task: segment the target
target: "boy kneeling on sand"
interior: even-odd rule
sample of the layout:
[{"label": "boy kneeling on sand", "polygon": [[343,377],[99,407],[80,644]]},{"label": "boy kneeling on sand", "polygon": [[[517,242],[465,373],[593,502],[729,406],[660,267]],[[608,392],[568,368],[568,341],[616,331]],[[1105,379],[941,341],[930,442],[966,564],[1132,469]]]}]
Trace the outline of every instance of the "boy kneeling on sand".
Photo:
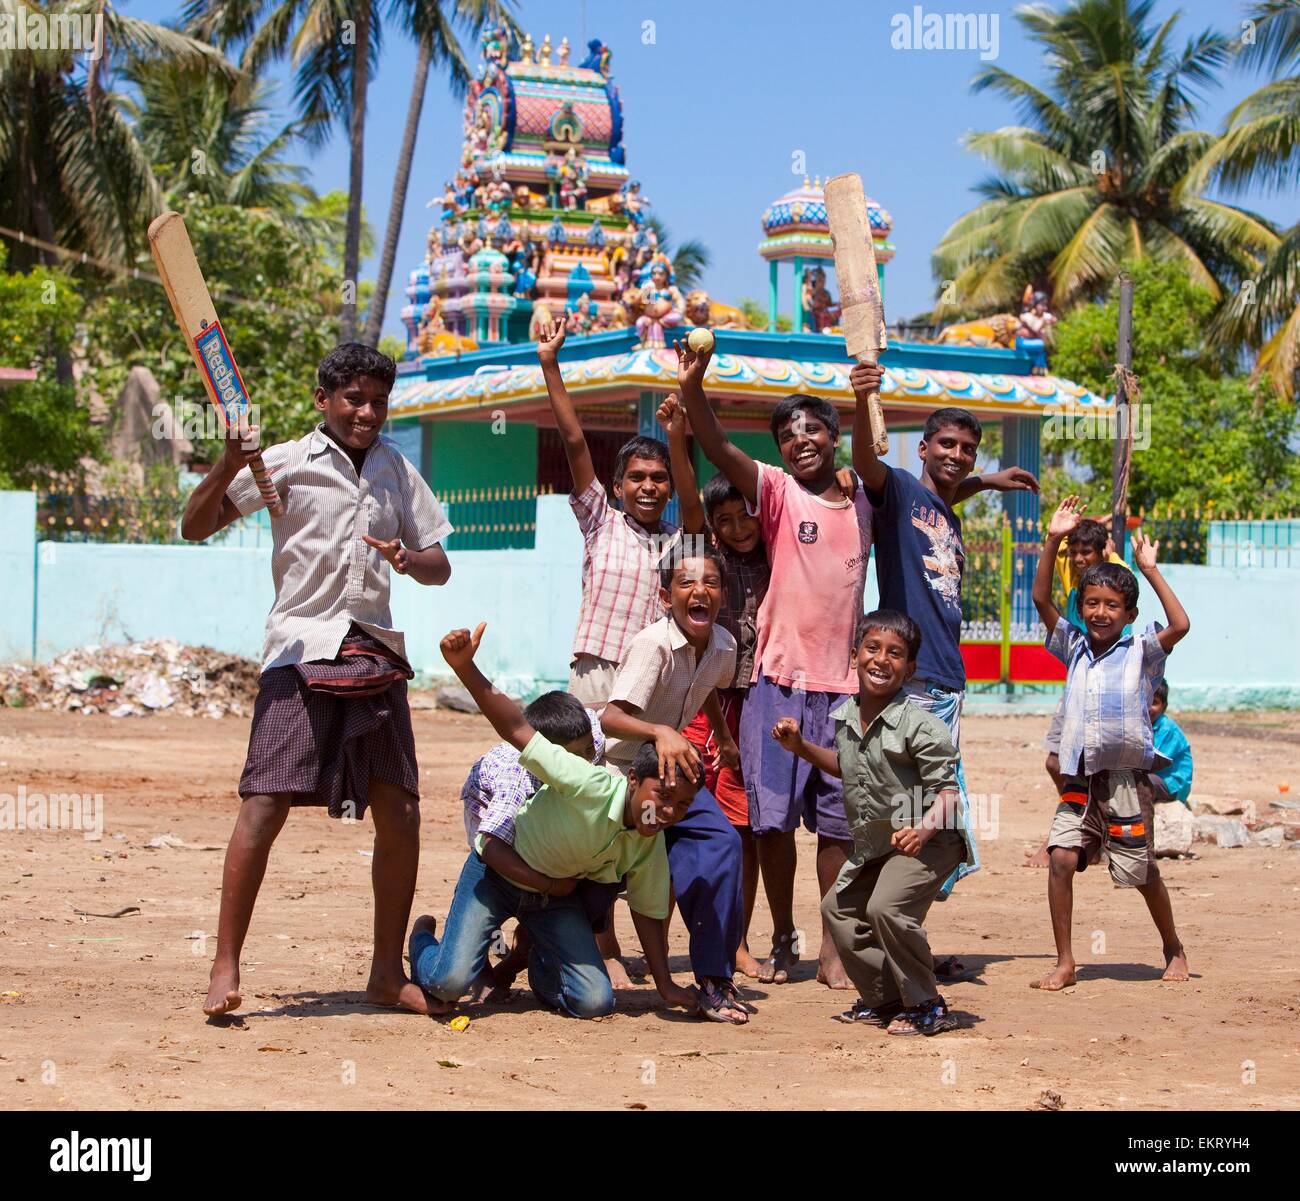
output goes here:
[{"label": "boy kneeling on sand", "polygon": [[657,990],[666,1005],[697,1010],[696,992],[676,985],[669,972],[664,918],[669,914],[670,874],[662,832],[684,817],[699,785],[682,765],[666,771],[652,742],[641,746],[626,775],[595,764],[551,742],[533,728],[513,700],[493,688],[473,661],[486,625],[481,623],[473,634],[461,628],[441,639],[441,652],[499,735],[520,751],[519,765],[544,784],[520,809],[514,823],[514,853],[539,876],[531,885],[513,882],[484,863],[486,840],[495,837],[480,831],[459,879],[441,943],[432,916],[422,916],[415,921],[408,946],[412,977],[433,999],[430,1007],[441,1011],[464,994],[484,969],[493,934],[508,917],[516,917],[533,941],[528,961],[529,985],[541,1002],[578,1018],[608,1016],[614,1010],[614,991],[593,934],[590,914],[573,891],[578,878],[626,882],[628,903]]},{"label": "boy kneeling on sand", "polygon": [[904,687],[915,672],[922,635],[917,622],[895,610],[878,610],[864,616],[859,627],[856,652],[857,696],[847,698],[829,713],[835,724],[835,750],[808,743],[794,718],[781,718],[771,734],[783,747],[844,784],[844,804],[854,850],[822,902],[821,911],[842,962],[860,997],[839,1020],[884,1026],[893,1035],[935,1035],[958,1026],[937,988],[933,959],[923,923],[946,878],[968,854],[958,819],[957,756],[944,721],[909,701]]}]

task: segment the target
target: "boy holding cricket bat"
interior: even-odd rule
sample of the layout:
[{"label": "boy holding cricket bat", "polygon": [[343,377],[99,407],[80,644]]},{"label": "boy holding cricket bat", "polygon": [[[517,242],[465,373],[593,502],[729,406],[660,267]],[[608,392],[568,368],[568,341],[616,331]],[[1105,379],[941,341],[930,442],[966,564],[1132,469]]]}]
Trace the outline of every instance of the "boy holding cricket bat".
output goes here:
[{"label": "boy holding cricket bat", "polygon": [[[874,451],[868,403],[878,386],[872,368],[860,362],[849,373],[856,404],[852,446],[853,463],[872,505],[880,607],[905,613],[919,625],[922,637],[915,675],[904,685],[908,698],[943,721],[960,756],[960,722],[966,679],[960,644],[962,617],[961,592],[965,561],[961,522],[955,506],[981,490],[1039,490],[1035,476],[1017,466],[983,476],[972,476],[982,435],[982,425],[970,411],[948,406],[928,415],[917,451],[922,465],[920,478],[883,462]],[[940,898],[946,897],[957,880],[980,868],[973,835],[968,839],[966,860],[945,883]],[[959,758],[957,766],[962,822],[971,831],[964,776]]]},{"label": "boy holding cricket bat", "polygon": [[[323,421],[310,435],[269,448],[263,457],[284,511],[272,521],[275,600],[267,620],[263,662],[247,757],[239,787],[242,803],[224,864],[217,947],[204,1012],[212,1016],[231,1012],[241,1005],[239,958],[272,845],[293,805],[326,806],[330,816],[359,819],[368,807],[376,824],[372,876],[375,902],[373,958],[364,1000],[428,1013],[428,999],[403,971],[402,950],[416,879],[419,851],[418,771],[405,687],[413,673],[405,660],[403,635],[390,627],[390,568],[428,586],[446,583],[451,569],[441,543],[453,531],[442,508],[416,469],[381,435],[396,370],[393,359],[359,343],[339,345],[319,363],[314,400]],[[181,526],[184,538],[199,542],[266,504],[248,467],[257,453],[255,427],[230,428],[224,455],[190,497]]]}]

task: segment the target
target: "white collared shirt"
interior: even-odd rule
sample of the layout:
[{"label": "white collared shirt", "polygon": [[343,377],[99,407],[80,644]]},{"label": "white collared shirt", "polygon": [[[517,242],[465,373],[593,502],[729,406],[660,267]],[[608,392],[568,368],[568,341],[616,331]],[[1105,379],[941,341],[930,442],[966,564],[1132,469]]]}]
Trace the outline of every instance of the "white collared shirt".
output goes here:
[{"label": "white collared shirt", "polygon": [[[670,613],[642,630],[630,643],[613,683],[610,700],[624,701],[641,711],[636,715],[649,724],[664,725],[680,731],[690,722],[713,689],[729,687],[735,671],[736,641],[724,627],[714,624],[706,650],[696,658],[696,652]],[[633,761],[640,743],[637,739],[607,739],[606,762],[624,767]]]},{"label": "white collared shirt", "polygon": [[[408,549],[423,550],[443,541],[453,530],[441,505],[419,473],[388,438],[380,436],[368,450],[359,476],[350,457],[319,427],[301,439],[272,446],[262,454],[285,508],[282,516],[272,520],[273,550],[272,564],[276,598],[267,620],[262,669],[335,657],[353,622],[399,654],[405,656],[404,636],[390,627],[390,566],[381,554],[363,542],[364,534],[386,541],[398,537]],[[265,507],[249,468],[243,469],[230,484],[226,495],[245,516]]]}]

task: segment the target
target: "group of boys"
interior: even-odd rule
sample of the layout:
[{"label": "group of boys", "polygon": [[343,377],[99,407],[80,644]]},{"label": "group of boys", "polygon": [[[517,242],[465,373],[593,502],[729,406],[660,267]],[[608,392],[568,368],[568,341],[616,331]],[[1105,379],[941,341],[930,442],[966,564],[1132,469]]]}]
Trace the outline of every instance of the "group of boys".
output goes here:
[{"label": "group of boys", "polygon": [[[934,961],[923,925],[930,906],[979,865],[959,752],[965,674],[960,648],[963,547],[957,505],[977,491],[1038,489],[1021,468],[973,475],[982,429],[969,411],[947,407],[929,415],[919,444],[920,478],[882,462],[873,452],[865,400],[881,383],[877,366],[854,366],[853,472],[836,471],[839,413],[821,398],[795,394],[776,405],[769,422],[783,468],[757,462],[727,437],[703,389],[711,352],[677,346],[679,390],[657,412],[667,440],[635,437],[621,449],[609,491],[598,477],[558,362],[565,326],[542,329],[538,357],[572,476],[571,507],[583,536],[582,596],[567,692],[545,693],[524,710],[491,686],[474,661],[486,627],[450,631],[440,650],[503,741],[476,762],[462,792],[468,851],[443,927],[424,915],[410,927],[408,979],[400,962],[418,866],[418,781],[405,685],[412,673],[388,610],[390,569],[425,584],[445,583],[451,568],[440,544],[452,530],[427,483],[380,433],[396,368],[388,357],[353,343],[332,350],[318,369],[319,428],[264,455],[286,510],[273,524],[275,593],[236,826],[225,861],[218,942],[205,1013],[226,1014],[239,1006],[239,956],[271,845],[293,804],[326,804],[334,817],[374,813],[375,949],[367,1001],[443,1013],[465,996],[504,995],[522,969],[539,1001],[578,1018],[610,1014],[628,973],[615,933],[614,898],[625,895],[648,971],[664,1003],[738,1025],[755,1013],[733,979],[784,984],[806,949],[793,912],[797,828],[814,832],[822,924],[817,979],[860,995],[840,1020],[878,1024],[894,1034],[936,1034],[956,1026],[937,984],[954,966]],[[1049,595],[1057,547],[1081,520],[1073,497],[1052,518],[1034,593],[1053,650],[1069,669],[1055,749],[1061,798],[1047,846],[1058,969],[1038,984],[1051,990],[1074,982],[1069,945],[1070,879],[1107,849],[1113,878],[1140,888],[1163,936],[1169,979],[1187,976],[1164,889],[1149,853],[1150,772],[1161,765],[1148,714],[1167,650],[1186,632],[1186,617],[1155,567],[1154,547],[1135,538],[1138,565],[1164,604],[1170,626],[1133,639],[1137,583],[1126,567],[1089,566],[1078,581],[1077,621],[1061,619]],[[203,539],[261,505],[249,470],[256,432],[242,429],[189,501],[182,532]],[[679,987],[668,970],[667,931],[675,907],[686,927],[694,988]],[[773,917],[772,950],[760,960],[749,951],[748,930],[760,879]],[[717,473],[699,494],[687,444],[687,423]],[[866,568],[874,544],[881,607],[862,617]],[[683,528],[663,521],[676,491]],[[511,917],[517,925],[508,951],[500,931]]]}]

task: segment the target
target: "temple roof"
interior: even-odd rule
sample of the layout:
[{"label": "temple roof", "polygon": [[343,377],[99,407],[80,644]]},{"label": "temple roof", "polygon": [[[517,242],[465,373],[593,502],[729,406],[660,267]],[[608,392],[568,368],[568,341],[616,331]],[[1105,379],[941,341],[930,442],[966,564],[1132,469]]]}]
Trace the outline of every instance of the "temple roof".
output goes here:
[{"label": "temple roof", "polygon": [[[884,363],[881,396],[885,409],[929,410],[951,404],[977,411],[1015,415],[1107,407],[1111,402],[1078,385],[1057,377],[975,372]],[[545,401],[546,389],[537,361],[493,364],[487,354],[476,357],[489,360],[472,373],[426,379],[413,371],[399,376],[390,398],[390,413],[393,418],[464,415],[485,407],[499,408]],[[847,408],[855,403],[848,379],[851,364],[843,361],[766,357],[755,353],[716,353],[706,376],[706,386],[716,398],[750,398],[773,403],[792,393],[815,394]],[[645,390],[669,391],[677,389],[676,357],[671,349],[631,349],[561,363],[565,385],[574,396],[619,398]],[[834,339],[842,352],[843,339]]]},{"label": "temple roof", "polygon": [[[761,222],[766,237],[758,248],[761,256],[768,260],[798,257],[832,259],[833,253],[822,183],[818,176],[812,184],[806,177],[802,183],[774,201],[762,213]],[[877,200],[867,196],[868,218],[871,226],[877,262],[887,262],[894,256],[894,245],[887,240],[892,228],[892,217]]]}]

